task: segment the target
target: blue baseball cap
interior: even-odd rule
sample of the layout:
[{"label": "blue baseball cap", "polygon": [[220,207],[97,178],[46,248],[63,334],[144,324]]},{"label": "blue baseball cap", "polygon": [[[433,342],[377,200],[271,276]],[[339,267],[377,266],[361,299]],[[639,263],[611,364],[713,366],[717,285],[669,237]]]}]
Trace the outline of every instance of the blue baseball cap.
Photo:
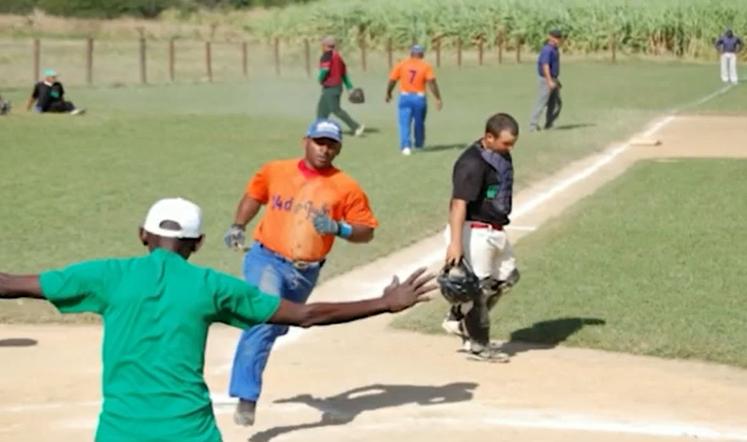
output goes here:
[{"label": "blue baseball cap", "polygon": [[414,44],[411,48],[411,53],[416,54],[424,54],[424,48],[422,45],[418,44]]},{"label": "blue baseball cap", "polygon": [[308,129],[306,136],[316,139],[317,138],[328,138],[341,143],[342,141],[342,129],[337,123],[329,119],[320,119],[312,123]]},{"label": "blue baseball cap", "polygon": [[47,68],[43,70],[43,75],[46,77],[55,77],[59,74],[53,69],[51,68]]}]

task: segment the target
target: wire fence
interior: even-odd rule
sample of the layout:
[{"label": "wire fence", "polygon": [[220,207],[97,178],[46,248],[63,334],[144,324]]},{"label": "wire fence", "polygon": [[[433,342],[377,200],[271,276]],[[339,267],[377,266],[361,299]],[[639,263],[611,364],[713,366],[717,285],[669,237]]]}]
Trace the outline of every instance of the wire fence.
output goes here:
[{"label": "wire fence", "polygon": [[[174,82],[207,82],[238,81],[249,78],[270,76],[283,77],[313,76],[321,49],[316,42],[308,39],[292,42],[276,39],[269,41],[205,41],[182,39],[159,40],[142,38],[130,40],[78,39],[7,39],[0,39],[0,88],[26,87],[39,79],[42,69],[50,66],[60,73],[66,85],[103,85],[160,84]],[[526,46],[514,43],[492,42],[489,46],[482,40],[464,42],[464,40],[447,41],[435,40],[429,49],[428,58],[436,67],[446,66],[465,67],[534,61]],[[406,48],[395,48],[390,41],[384,50],[367,48],[364,42],[344,45],[341,49],[349,66],[360,71],[387,69],[407,54]],[[584,55],[615,62],[619,56],[613,39],[605,52]]]}]

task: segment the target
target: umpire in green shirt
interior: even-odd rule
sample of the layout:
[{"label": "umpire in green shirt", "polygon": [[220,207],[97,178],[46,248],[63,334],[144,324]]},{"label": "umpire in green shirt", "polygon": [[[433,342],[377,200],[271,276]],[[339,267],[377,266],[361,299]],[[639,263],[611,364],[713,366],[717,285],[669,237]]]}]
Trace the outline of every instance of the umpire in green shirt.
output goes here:
[{"label": "umpire in green shirt", "polygon": [[383,313],[401,311],[425,299],[423,295],[434,288],[428,282],[433,278],[423,275],[424,269],[418,270],[401,284],[395,277],[381,297],[357,302],[297,304],[264,293],[233,276],[188,263],[189,256],[200,248],[204,238],[201,232],[201,209],[192,202],[178,198],[160,200],[151,206],[138,237],[151,253],[140,257],[86,261],[36,275],[12,275],[0,273],[0,298],[46,298],[63,313],[93,312],[102,316],[104,329],[102,357],[103,363],[103,403],[96,435],[98,442],[146,441],[214,442],[222,439],[215,422],[208,389],[203,378],[204,355],[208,329],[212,323],[220,322],[243,328],[265,322],[306,327],[347,322]]},{"label": "umpire in green shirt", "polygon": [[336,41],[333,37],[329,36],[322,39],[322,47],[323,53],[320,60],[320,68],[318,76],[318,80],[322,87],[322,91],[317,108],[317,119],[328,119],[330,114],[334,114],[348,126],[355,136],[359,136],[363,134],[365,129],[364,125],[357,122],[344,110],[340,106],[343,84],[348,91],[354,88],[348,75],[345,62],[340,54],[336,49]]}]

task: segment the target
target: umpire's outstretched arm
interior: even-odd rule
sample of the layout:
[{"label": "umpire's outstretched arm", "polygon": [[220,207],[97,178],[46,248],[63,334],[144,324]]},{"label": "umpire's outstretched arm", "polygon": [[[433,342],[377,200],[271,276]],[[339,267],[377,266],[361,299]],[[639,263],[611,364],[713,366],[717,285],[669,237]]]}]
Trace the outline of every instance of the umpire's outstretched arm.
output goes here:
[{"label": "umpire's outstretched arm", "polygon": [[44,299],[39,280],[39,275],[13,275],[0,273],[0,298],[4,299],[27,298]]},{"label": "umpire's outstretched arm", "polygon": [[286,300],[282,300],[279,308],[275,314],[270,318],[269,323],[306,327],[337,324],[356,320],[385,313],[394,313],[404,310],[429,299],[425,295],[437,287],[429,283],[434,279],[433,275],[424,275],[426,268],[421,268],[413,273],[401,284],[396,275],[381,297],[367,300],[349,302],[297,304]]}]

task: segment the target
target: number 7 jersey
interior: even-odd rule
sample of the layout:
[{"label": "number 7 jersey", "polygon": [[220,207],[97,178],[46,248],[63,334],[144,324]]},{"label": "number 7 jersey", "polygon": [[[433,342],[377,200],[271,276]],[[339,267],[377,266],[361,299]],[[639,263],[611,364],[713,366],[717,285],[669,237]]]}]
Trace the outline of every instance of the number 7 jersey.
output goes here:
[{"label": "number 7 jersey", "polygon": [[432,66],[421,58],[415,58],[411,57],[399,62],[392,70],[389,77],[390,81],[400,81],[400,93],[408,93],[425,94],[427,81],[435,79],[435,75]]}]

